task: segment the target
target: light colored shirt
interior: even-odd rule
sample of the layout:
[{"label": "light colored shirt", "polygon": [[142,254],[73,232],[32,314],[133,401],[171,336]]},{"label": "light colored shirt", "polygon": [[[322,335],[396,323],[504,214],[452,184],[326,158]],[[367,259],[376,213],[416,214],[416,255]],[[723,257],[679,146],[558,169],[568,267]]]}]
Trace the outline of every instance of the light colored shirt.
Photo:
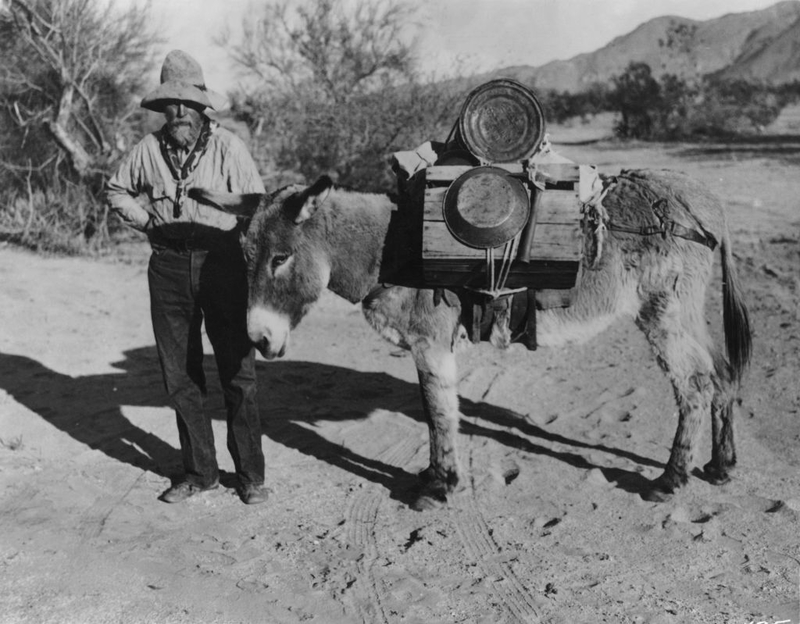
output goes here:
[{"label": "light colored shirt", "polygon": [[[136,229],[150,233],[154,230],[189,232],[192,228],[188,224],[196,224],[224,231],[233,230],[237,224],[237,217],[183,196],[179,217],[174,217],[174,205],[177,189],[177,183],[162,155],[156,133],[150,133],[135,146],[106,185],[106,195],[109,206],[120,215],[124,222]],[[185,188],[199,187],[211,190],[239,193],[265,193],[265,189],[255,164],[244,143],[235,135],[226,129],[216,126],[212,131],[206,150],[200,158],[195,169],[189,173],[184,183]]]}]

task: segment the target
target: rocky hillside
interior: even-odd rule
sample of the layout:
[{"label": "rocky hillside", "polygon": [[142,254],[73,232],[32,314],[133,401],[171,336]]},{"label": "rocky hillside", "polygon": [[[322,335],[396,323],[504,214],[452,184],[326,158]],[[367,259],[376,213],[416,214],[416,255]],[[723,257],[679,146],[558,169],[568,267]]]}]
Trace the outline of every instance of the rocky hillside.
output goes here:
[{"label": "rocky hillside", "polygon": [[747,80],[761,80],[777,84],[781,84],[800,80],[800,20],[796,20],[773,37],[763,42],[763,46],[754,45],[745,53],[738,58],[736,62],[723,70],[723,76],[731,78],[741,78]]},{"label": "rocky hillside", "polygon": [[727,77],[781,83],[800,79],[800,0],[786,0],[764,10],[730,14],[710,20],[700,21],[674,16],[663,16],[644,23],[630,33],[616,38],[603,48],[565,60],[554,61],[539,67],[523,66],[505,68],[480,78],[511,77],[528,84],[536,84],[538,88],[574,92],[583,90],[594,82],[607,83],[612,76],[622,73],[631,61],[647,62],[656,76],[671,73],[688,80],[702,75],[719,73]]}]

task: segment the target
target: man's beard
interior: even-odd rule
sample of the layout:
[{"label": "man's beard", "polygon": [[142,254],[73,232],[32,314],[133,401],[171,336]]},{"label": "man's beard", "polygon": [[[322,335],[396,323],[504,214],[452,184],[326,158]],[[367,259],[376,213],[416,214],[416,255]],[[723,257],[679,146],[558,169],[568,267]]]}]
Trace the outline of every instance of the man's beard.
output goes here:
[{"label": "man's beard", "polygon": [[194,144],[199,137],[202,127],[202,122],[194,123],[185,119],[182,119],[167,123],[167,132],[170,139],[176,146],[182,149],[186,149]]}]

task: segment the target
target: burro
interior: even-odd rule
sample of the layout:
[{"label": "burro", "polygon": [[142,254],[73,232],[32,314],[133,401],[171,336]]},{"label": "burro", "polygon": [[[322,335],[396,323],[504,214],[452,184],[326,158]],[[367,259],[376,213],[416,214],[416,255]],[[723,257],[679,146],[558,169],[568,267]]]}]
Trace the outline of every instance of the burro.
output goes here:
[{"label": "burro", "polygon": [[[537,341],[542,347],[558,347],[592,338],[620,317],[631,317],[644,334],[673,387],[680,418],[666,469],[640,493],[647,500],[664,501],[688,481],[693,460],[694,441],[705,419],[711,417],[712,458],[704,467],[706,478],[716,484],[727,482],[736,459],[733,431],[733,404],[751,353],[751,335],[748,316],[733,261],[731,242],[721,201],[701,184],[683,174],[661,170],[633,170],[610,179],[603,203],[608,223],[599,256],[585,260],[570,307],[542,311],[537,318]],[[326,288],[350,301],[361,302],[367,322],[391,343],[409,350],[418,372],[424,412],[429,430],[430,464],[420,475],[413,506],[423,508],[444,504],[462,479],[456,438],[460,419],[454,347],[464,335],[459,301],[447,303],[432,289],[418,289],[402,286],[384,287],[380,282],[381,261],[394,204],[389,196],[338,189],[325,176],[308,187],[293,185],[266,196],[224,194],[192,189],[193,196],[228,211],[251,216],[244,245],[249,271],[248,329],[251,340],[267,359],[285,354],[291,332]],[[652,215],[652,196],[667,204],[675,218],[695,225],[712,244],[705,244],[669,233],[643,236],[636,228]],[[714,344],[707,327],[704,302],[717,246],[722,260],[724,348]],[[597,245],[596,234],[586,229],[586,248]]]}]

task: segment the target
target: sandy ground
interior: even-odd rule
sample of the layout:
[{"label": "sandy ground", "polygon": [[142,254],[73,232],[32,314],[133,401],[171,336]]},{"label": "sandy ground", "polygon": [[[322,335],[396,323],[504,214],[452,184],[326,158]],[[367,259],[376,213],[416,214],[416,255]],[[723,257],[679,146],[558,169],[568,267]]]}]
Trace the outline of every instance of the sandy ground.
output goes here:
[{"label": "sandy ground", "polygon": [[[156,500],[178,470],[177,433],[171,411],[166,407],[149,323],[145,249],[134,248],[125,262],[41,257],[5,246],[0,255],[0,623],[247,623],[488,624],[517,622],[695,624],[800,623],[800,382],[800,186],[798,145],[772,144],[735,149],[689,146],[621,146],[602,144],[561,146],[563,154],[612,174],[627,165],[680,168],[705,181],[726,199],[737,258],[755,325],[755,356],[743,386],[738,414],[739,469],[733,482],[717,488],[697,477],[669,503],[651,504],[624,488],[632,476],[656,477],[667,459],[677,418],[670,388],[633,324],[615,326],[590,344],[559,351],[496,350],[481,344],[459,357],[464,418],[460,442],[470,483],[449,508],[421,513],[408,509],[404,495],[416,472],[426,466],[427,444],[412,361],[370,332],[357,307],[327,294],[296,331],[288,358],[258,365],[267,480],[274,493],[267,505],[245,507],[234,493],[219,389],[213,384],[207,404],[213,412],[225,487],[174,506]],[[709,323],[717,336],[721,332],[719,271],[709,298]],[[709,430],[702,441],[698,466],[709,459]],[[206,360],[213,380],[213,357]]]}]

